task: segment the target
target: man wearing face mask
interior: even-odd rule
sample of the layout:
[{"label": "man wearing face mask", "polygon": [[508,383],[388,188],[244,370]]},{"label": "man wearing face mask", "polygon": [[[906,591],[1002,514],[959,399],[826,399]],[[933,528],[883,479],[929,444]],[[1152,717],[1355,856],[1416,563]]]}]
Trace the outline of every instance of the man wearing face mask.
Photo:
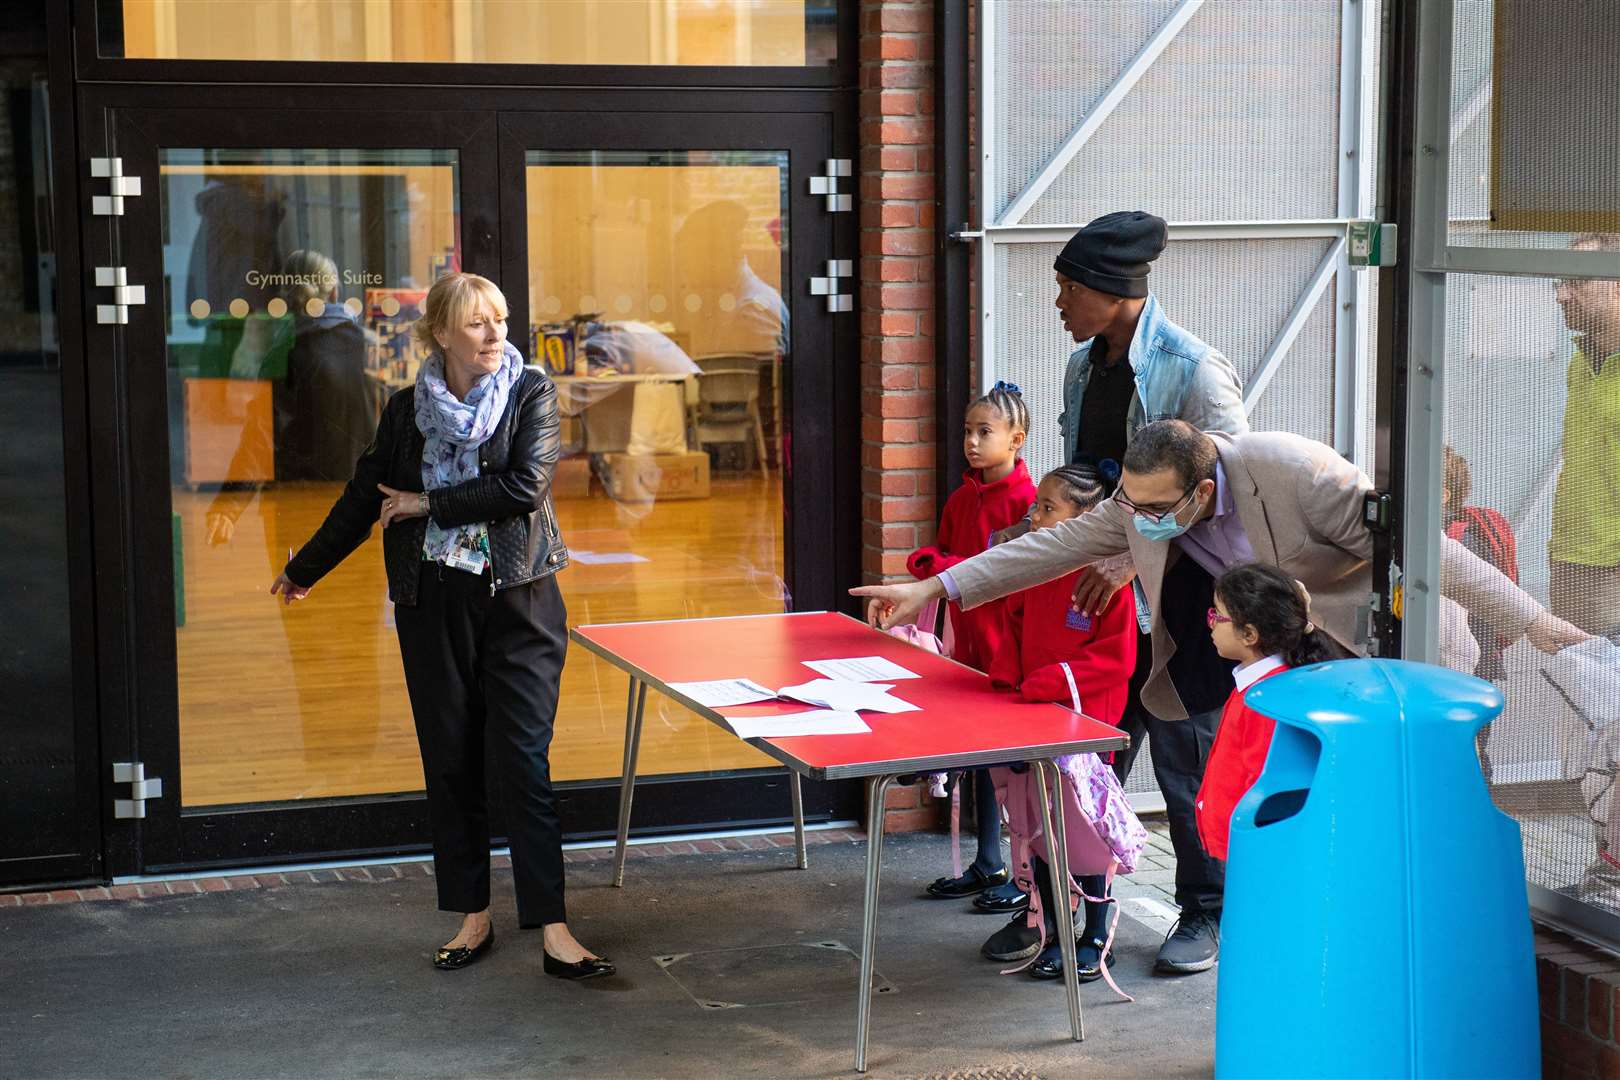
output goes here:
[{"label": "man wearing face mask", "polygon": [[[1076,233],[1054,260],[1058,314],[1076,346],[1065,369],[1061,423],[1065,461],[1094,466],[1113,489],[1131,436],[1153,420],[1178,417],[1199,429],[1241,434],[1248,431],[1238,378],[1228,358],[1171,321],[1148,285],[1152,264],[1166,248],[1169,228],[1163,219],[1143,211],[1120,211],[1097,218]],[[1177,646],[1168,675],[1187,712],[1187,720],[1161,721],[1142,705],[1140,693],[1150,674],[1152,651],[1145,637],[1150,607],[1138,584],[1137,610],[1144,634],[1121,728],[1133,737],[1131,748],[1114,756],[1121,782],[1127,778],[1139,747],[1151,739],[1154,775],[1164,799],[1176,861],[1175,894],[1182,918],[1159,952],[1157,968],[1168,975],[1205,971],[1216,962],[1224,880],[1223,865],[1204,851],[1197,833],[1195,801],[1223,706],[1230,692],[1232,663],[1215,652],[1203,618],[1213,599],[1213,578],[1193,560],[1180,560],[1164,577],[1160,596],[1171,641]],[[1077,581],[1073,603],[1082,616],[1103,612],[1116,589],[1130,586],[1136,569],[1127,555],[1089,565]],[[993,902],[987,895],[975,903],[986,908]],[[1081,886],[1100,890],[1100,881]]]},{"label": "man wearing face mask", "polygon": [[[1326,445],[1293,434],[1201,432],[1182,420],[1149,423],[1132,439],[1124,456],[1119,491],[1089,513],[992,548],[951,568],[949,575],[903,585],[867,586],[850,591],[869,598],[868,620],[885,628],[911,620],[926,603],[949,596],[965,609],[1062,576],[1078,567],[1128,552],[1134,560],[1151,614],[1151,666],[1139,700],[1160,721],[1182,721],[1190,715],[1172,673],[1178,648],[1167,619],[1189,614],[1166,612],[1166,588],[1177,568],[1195,565],[1211,577],[1248,561],[1275,565],[1304,585],[1311,595],[1311,621],[1346,647],[1364,654],[1365,643],[1356,640],[1356,611],[1372,588],[1372,539],[1363,517],[1364,495],[1373,488],[1366,475]],[[1551,615],[1494,568],[1449,538],[1441,537],[1443,593],[1511,639],[1523,635],[1537,648],[1550,653],[1588,637],[1582,630]],[[1217,927],[1201,912],[1198,940],[1217,947]]]}]

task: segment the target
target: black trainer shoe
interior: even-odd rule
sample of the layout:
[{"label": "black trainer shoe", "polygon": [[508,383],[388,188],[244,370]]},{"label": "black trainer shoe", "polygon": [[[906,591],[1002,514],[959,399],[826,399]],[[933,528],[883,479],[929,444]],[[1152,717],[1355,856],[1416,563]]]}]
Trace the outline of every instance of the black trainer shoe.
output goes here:
[{"label": "black trainer shoe", "polygon": [[1024,915],[1017,915],[1005,926],[992,935],[981,947],[981,954],[988,959],[1000,962],[1011,962],[1027,959],[1036,954],[1040,947],[1040,933],[1038,929],[1028,926]]},{"label": "black trainer shoe", "polygon": [[1190,974],[1204,971],[1216,966],[1219,954],[1219,921],[1202,912],[1184,912],[1159,951],[1155,971],[1165,974]]}]

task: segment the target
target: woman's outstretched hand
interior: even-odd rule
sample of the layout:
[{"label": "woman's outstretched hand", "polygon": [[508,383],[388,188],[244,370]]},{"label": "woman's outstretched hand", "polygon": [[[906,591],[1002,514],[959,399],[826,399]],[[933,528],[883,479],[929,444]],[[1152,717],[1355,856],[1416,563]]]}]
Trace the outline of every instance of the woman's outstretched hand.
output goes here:
[{"label": "woman's outstretched hand", "polygon": [[913,621],[925,605],[946,595],[937,577],[924,580],[894,585],[862,586],[850,590],[850,595],[868,598],[867,618],[868,624],[885,630]]}]

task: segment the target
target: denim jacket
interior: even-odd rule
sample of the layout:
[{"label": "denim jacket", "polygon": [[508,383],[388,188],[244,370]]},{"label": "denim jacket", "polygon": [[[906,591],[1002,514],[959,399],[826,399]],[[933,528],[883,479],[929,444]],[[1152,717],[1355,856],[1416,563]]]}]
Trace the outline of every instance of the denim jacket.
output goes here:
[{"label": "denim jacket", "polygon": [[[1155,296],[1149,293],[1128,352],[1137,390],[1125,419],[1128,440],[1145,424],[1164,419],[1181,418],[1200,430],[1217,430],[1239,435],[1249,432],[1239,381],[1233,366],[1223,355],[1165,317]],[[1063,385],[1063,411],[1058,418],[1064,441],[1064,462],[1073,461],[1079,438],[1081,402],[1089,380],[1091,340],[1080,345],[1069,357]]]}]

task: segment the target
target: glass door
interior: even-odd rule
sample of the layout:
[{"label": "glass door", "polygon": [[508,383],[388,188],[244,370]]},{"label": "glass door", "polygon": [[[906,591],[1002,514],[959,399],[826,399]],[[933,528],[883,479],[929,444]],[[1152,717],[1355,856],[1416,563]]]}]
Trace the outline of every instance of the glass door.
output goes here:
[{"label": "glass door", "polygon": [[[114,359],[113,409],[124,430],[118,474],[125,491],[134,757],[165,786],[138,824],[145,867],[382,851],[426,843],[421,769],[384,576],[379,529],[301,604],[283,607],[266,593],[271,579],[324,518],[372,435],[383,401],[412,384],[420,358],[408,335],[429,284],[448,269],[478,271],[502,284],[512,303],[512,339],[557,379],[570,453],[557,472],[558,513],[575,560],[561,581],[573,622],[785,610],[799,577],[825,594],[832,569],[796,574],[798,544],[829,544],[831,525],[797,534],[792,503],[828,494],[792,479],[796,353],[806,341],[831,356],[829,315],[792,320],[791,289],[791,169],[810,156],[794,143],[723,151],[580,150],[565,138],[531,148],[511,136],[546,124],[481,113],[414,114],[407,134],[359,115],[115,109],[108,188],[129,193],[110,228],[92,330]],[[667,703],[651,709],[643,758],[667,779],[638,797],[639,821],[650,829],[784,819],[788,811],[782,776],[749,748]],[[576,836],[610,832],[623,722],[623,682],[578,654],[567,665],[552,757],[567,831]],[[830,225],[794,219],[794,240],[831,251]],[[595,119],[597,130],[649,130],[632,118]],[[702,133],[653,127],[679,147]],[[832,803],[807,791],[807,812],[828,816]]]},{"label": "glass door", "polygon": [[[594,113],[503,114],[501,144],[504,279],[526,285],[512,297],[514,327],[557,384],[563,417],[563,454],[555,487],[560,524],[573,561],[560,577],[572,624],[710,617],[836,606],[838,519],[833,508],[838,318],[809,286],[835,252],[837,220],[808,182],[824,166],[832,140],[828,117]],[[649,790],[714,802],[717,820],[777,817],[781,773],[765,756],[670,700],[651,695],[638,764]],[[617,781],[623,752],[626,677],[584,650],[573,650],[565,668],[552,760],[553,776],[588,789]]]}]

